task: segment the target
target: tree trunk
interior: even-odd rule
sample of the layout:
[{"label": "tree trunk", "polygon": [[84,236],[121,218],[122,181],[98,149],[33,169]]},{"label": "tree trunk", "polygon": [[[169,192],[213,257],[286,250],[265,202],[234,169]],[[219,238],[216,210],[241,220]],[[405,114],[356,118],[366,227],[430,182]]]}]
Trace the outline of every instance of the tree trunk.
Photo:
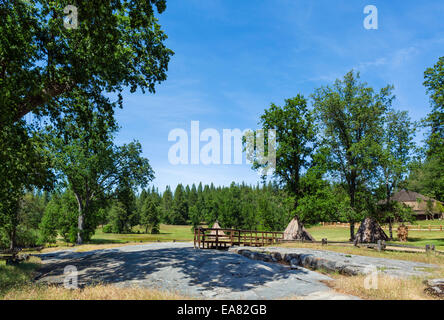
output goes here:
[{"label": "tree trunk", "polygon": [[391,218],[389,218],[389,234],[390,240],[393,240],[392,223]]},{"label": "tree trunk", "polygon": [[390,214],[390,210],[392,210],[390,203],[390,198],[391,192],[389,184],[386,183],[386,214],[388,215],[389,225],[389,230],[390,240],[393,240],[392,226],[392,222]]},{"label": "tree trunk", "polygon": [[[350,195],[350,205],[353,212],[354,214],[355,212],[355,187],[354,183],[355,182],[351,183],[349,187]],[[350,226],[350,241],[354,241],[355,239],[354,228],[355,230],[355,222],[352,218],[350,222],[349,220]]]},{"label": "tree trunk", "polygon": [[83,213],[79,210],[78,224],[77,241],[76,243],[79,245],[83,244],[83,239],[82,237],[84,225],[84,218]]},{"label": "tree trunk", "polygon": [[76,199],[77,197],[78,207],[78,224],[77,237],[76,244],[80,245],[83,244],[83,240],[84,220],[84,209],[81,197],[75,193]]},{"label": "tree trunk", "polygon": [[14,225],[11,231],[10,238],[10,251],[13,252],[15,248],[16,244],[16,226]]},{"label": "tree trunk", "polygon": [[17,227],[19,223],[19,217],[18,219],[20,207],[20,201],[17,201],[17,205],[14,209],[14,214],[12,217],[11,225],[12,225],[10,232],[10,249],[12,253],[15,248],[16,246],[16,241]]},{"label": "tree trunk", "polygon": [[350,241],[354,241],[355,237],[354,231],[355,227],[355,223],[354,221],[350,221]]}]

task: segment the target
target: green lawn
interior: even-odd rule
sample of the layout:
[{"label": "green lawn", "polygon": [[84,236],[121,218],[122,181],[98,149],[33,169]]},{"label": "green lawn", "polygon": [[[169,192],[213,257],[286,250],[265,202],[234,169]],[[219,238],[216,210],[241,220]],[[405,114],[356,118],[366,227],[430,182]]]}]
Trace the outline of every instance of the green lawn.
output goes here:
[{"label": "green lawn", "polygon": [[[155,235],[143,233],[143,230],[139,228],[134,228],[134,233],[128,234],[112,234],[103,233],[101,228],[97,229],[91,241],[92,244],[110,244],[117,243],[140,242],[167,241],[192,241],[194,237],[191,226],[175,225],[168,225],[160,224],[160,234]],[[438,250],[444,250],[444,232],[436,231],[409,231],[408,244],[423,247],[427,244],[434,244]],[[349,237],[349,228],[345,227],[329,226],[313,226],[306,229],[314,236],[316,240],[320,240],[326,238],[331,241],[348,241]],[[396,227],[393,230],[394,237],[396,238]],[[443,221],[435,220],[437,223]],[[355,232],[358,231],[356,227]],[[387,234],[389,232],[385,230]]]},{"label": "green lawn", "polygon": [[123,234],[103,233],[102,228],[98,228],[92,238],[91,243],[96,244],[121,243],[136,242],[168,241],[176,240],[177,241],[192,241],[194,238],[194,234],[191,230],[191,226],[175,225],[168,225],[160,224],[160,234],[145,234],[141,228],[136,227],[133,229],[133,233],[127,234]]},{"label": "green lawn", "polygon": [[[85,250],[93,248],[94,249],[96,245],[100,247],[104,245],[115,246],[119,244],[130,243],[155,242],[160,241],[193,241],[194,236],[190,225],[168,225],[160,224],[160,234],[145,234],[142,229],[138,227],[134,228],[133,233],[123,234],[103,233],[102,228],[98,228],[88,245],[84,245]],[[444,252],[444,231],[409,231],[409,235],[407,244],[423,247],[427,244],[435,245],[436,249]],[[322,238],[326,238],[330,241],[348,241],[349,237],[349,228],[337,226],[325,226],[317,225],[306,228],[313,235],[316,240],[320,241]],[[57,246],[62,246],[66,245],[62,241],[58,241]],[[393,227],[393,234],[396,239],[396,227]],[[443,221],[435,220],[435,224],[443,223]],[[394,243],[401,243],[395,240]],[[385,230],[387,234],[389,230]],[[358,231],[356,227],[355,232]]]}]

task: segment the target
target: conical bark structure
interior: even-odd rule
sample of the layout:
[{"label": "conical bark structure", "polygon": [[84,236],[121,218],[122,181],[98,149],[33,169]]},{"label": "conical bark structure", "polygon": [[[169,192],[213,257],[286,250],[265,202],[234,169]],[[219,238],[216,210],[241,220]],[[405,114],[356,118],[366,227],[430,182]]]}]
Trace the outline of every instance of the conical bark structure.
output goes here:
[{"label": "conical bark structure", "polygon": [[303,226],[295,216],[288,225],[284,232],[284,240],[302,240],[313,241],[315,240],[312,236]]},{"label": "conical bark structure", "polygon": [[[212,227],[212,229],[221,229],[221,228],[217,220],[216,220]],[[222,231],[217,231],[219,237],[220,236],[225,236],[225,233]],[[216,230],[211,230],[210,235],[216,235]]]},{"label": "conical bark structure", "polygon": [[375,243],[379,240],[383,240],[388,241],[389,239],[388,237],[380,226],[375,219],[368,217],[362,221],[357,233],[355,237],[355,243]]}]

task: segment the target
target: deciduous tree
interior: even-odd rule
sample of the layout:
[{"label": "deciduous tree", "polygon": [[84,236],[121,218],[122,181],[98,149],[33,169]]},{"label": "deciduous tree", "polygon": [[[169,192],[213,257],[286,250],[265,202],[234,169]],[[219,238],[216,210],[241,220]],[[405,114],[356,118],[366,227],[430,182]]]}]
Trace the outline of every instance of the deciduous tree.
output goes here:
[{"label": "deciduous tree", "polygon": [[359,190],[365,190],[365,184],[374,178],[377,165],[377,158],[380,147],[376,138],[381,136],[383,131],[383,116],[390,106],[394,97],[391,92],[392,86],[384,87],[377,93],[365,83],[360,82],[359,73],[350,72],[345,75],[344,80],[336,80],[333,86],[327,86],[317,89],[313,95],[314,104],[322,131],[323,140],[322,144],[330,147],[330,172],[341,179],[345,184],[350,200],[351,211],[349,216],[350,228],[350,239],[354,240],[354,223],[362,218],[362,211],[358,206],[357,198]]}]

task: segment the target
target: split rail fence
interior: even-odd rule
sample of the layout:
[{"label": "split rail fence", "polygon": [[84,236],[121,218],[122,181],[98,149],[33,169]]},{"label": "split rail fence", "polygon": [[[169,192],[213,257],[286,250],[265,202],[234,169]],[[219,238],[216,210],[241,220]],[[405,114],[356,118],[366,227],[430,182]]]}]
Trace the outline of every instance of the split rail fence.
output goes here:
[{"label": "split rail fence", "polygon": [[221,249],[233,246],[262,246],[275,244],[279,242],[283,239],[283,232],[271,231],[240,230],[236,229],[203,228],[202,228],[196,228],[194,231],[194,247],[201,249]]}]

